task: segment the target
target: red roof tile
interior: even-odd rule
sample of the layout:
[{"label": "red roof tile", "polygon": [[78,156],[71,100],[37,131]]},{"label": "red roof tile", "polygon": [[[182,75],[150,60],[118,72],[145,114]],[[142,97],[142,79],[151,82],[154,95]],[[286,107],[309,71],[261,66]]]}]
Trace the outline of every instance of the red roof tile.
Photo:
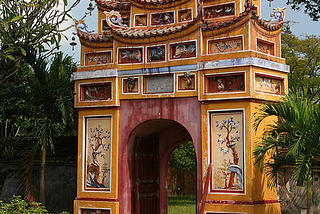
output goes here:
[{"label": "red roof tile", "polygon": [[84,40],[98,42],[112,42],[113,40],[113,36],[111,35],[105,34],[89,33],[78,30],[77,32],[79,37],[79,38],[83,38]]},{"label": "red roof tile", "polygon": [[95,0],[96,4],[100,6],[108,9],[112,9],[119,10],[120,8],[120,4],[121,4],[124,6],[120,9],[124,10],[129,10],[131,5],[131,3],[126,1],[120,1],[122,2],[115,0],[116,1],[104,0]]}]

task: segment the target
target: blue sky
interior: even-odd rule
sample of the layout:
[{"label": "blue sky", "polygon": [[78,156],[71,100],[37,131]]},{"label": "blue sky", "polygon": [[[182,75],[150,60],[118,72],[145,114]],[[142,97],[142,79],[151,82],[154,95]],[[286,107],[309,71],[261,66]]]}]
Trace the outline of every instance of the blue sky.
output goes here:
[{"label": "blue sky", "polygon": [[[261,6],[262,10],[261,13],[261,17],[265,19],[270,19],[270,14],[273,8],[278,7],[282,7],[286,6],[287,8],[286,10],[285,21],[291,21],[298,22],[290,26],[293,34],[300,36],[305,35],[309,35],[313,34],[316,35],[320,35],[320,21],[316,22],[312,21],[312,19],[302,11],[294,11],[290,9],[290,7],[285,4],[286,0],[274,0],[270,8],[268,0],[261,0]],[[77,44],[73,52],[69,43],[72,37],[72,32],[76,32],[73,27],[64,34],[68,37],[69,41],[63,40],[61,46],[62,44],[61,50],[66,53],[74,57],[77,63],[80,63],[80,44],[77,38],[76,39]],[[90,0],[81,0],[81,1],[76,8],[72,10],[72,16],[77,20],[83,17],[83,16],[87,10]],[[92,16],[88,15],[85,20],[90,30],[95,30],[97,33],[97,27],[98,23],[97,18],[97,8],[92,12]],[[73,24],[73,21],[70,20],[64,24],[64,27]]]}]

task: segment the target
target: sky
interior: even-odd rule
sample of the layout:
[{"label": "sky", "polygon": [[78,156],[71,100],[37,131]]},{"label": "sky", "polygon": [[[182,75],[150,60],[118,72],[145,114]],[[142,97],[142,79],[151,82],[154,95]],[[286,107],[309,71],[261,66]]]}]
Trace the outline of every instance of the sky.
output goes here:
[{"label": "sky", "polygon": [[[320,35],[320,21],[315,22],[306,14],[304,14],[303,10],[299,11],[293,11],[290,7],[286,5],[286,0],[275,0],[271,3],[271,7],[269,7],[269,1],[265,0],[261,0],[261,7],[262,9],[261,14],[261,18],[266,19],[270,19],[270,15],[273,8],[278,7],[288,7],[285,11],[285,21],[292,21],[298,23],[290,24],[290,26],[292,33],[298,36],[309,35]],[[72,52],[72,48],[69,44],[73,35],[72,33],[76,32],[74,26],[65,33],[68,40],[63,39],[60,49],[64,52],[72,56],[79,65],[80,63],[80,43],[78,40],[77,36],[75,36],[77,44]],[[90,0],[81,0],[79,4],[71,12],[72,17],[78,20],[84,16],[85,12],[88,12],[87,8],[89,4]],[[91,16],[89,15],[86,16],[85,21],[88,26],[89,30],[94,30],[94,32],[97,32],[98,21],[97,14],[97,9],[96,7]],[[71,20],[69,20],[63,24],[62,28],[67,27],[75,23]],[[94,1],[91,2],[94,3]]]}]

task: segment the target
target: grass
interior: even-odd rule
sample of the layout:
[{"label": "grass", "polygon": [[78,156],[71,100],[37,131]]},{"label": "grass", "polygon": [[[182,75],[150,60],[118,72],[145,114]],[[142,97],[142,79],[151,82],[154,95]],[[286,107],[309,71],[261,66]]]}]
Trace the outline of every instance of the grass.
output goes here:
[{"label": "grass", "polygon": [[169,196],[168,199],[168,214],[195,214],[196,212],[196,196],[194,195],[189,195],[185,196]]}]

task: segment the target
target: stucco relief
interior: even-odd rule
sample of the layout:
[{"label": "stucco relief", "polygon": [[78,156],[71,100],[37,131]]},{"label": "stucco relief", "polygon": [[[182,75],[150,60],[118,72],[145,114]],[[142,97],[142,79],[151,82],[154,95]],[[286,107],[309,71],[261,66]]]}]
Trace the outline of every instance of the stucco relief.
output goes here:
[{"label": "stucco relief", "polygon": [[244,149],[243,126],[243,111],[232,111],[230,112],[217,112],[211,113],[211,160],[213,165],[212,182],[212,191],[225,191],[244,192]]},{"label": "stucco relief", "polygon": [[90,117],[86,118],[85,121],[86,128],[85,129],[85,178],[85,190],[110,190],[110,184],[111,154],[112,141],[111,138],[111,123],[112,121],[111,116],[105,116],[103,117],[95,117],[97,118]]}]

